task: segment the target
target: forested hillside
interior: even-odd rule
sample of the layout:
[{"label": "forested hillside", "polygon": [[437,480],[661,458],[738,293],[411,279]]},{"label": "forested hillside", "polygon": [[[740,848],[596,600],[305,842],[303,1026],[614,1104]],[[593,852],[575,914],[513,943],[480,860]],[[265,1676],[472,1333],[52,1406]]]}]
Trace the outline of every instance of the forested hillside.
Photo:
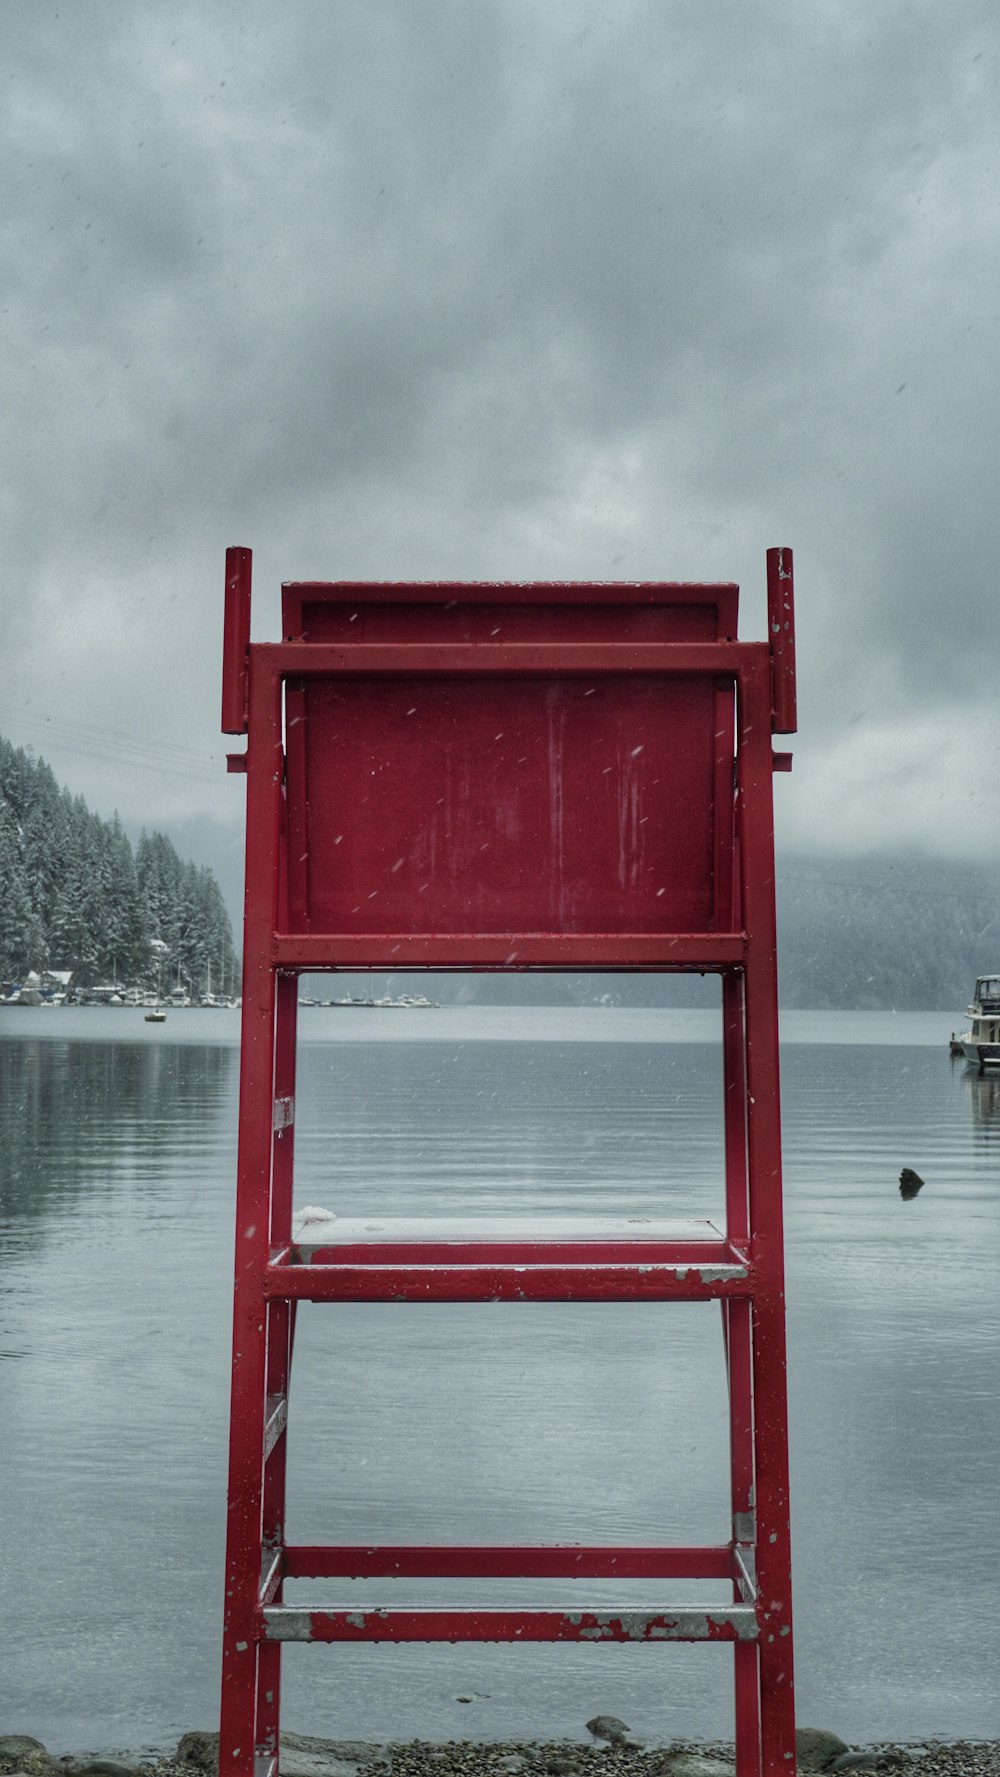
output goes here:
[{"label": "forested hillside", "polygon": [[1000,865],[981,865],[915,856],[842,859],[778,858],[777,878],[781,1003],[791,1008],[949,1009],[959,1023],[977,974],[1000,969]]},{"label": "forested hillside", "polygon": [[0,976],[18,979],[31,969],[73,970],[78,987],[106,980],[155,986],[159,967],[164,988],[177,983],[199,993],[210,979],[216,991],[236,984],[238,974],[228,914],[212,871],[181,859],[168,839],[160,833],[143,834],[134,851],[117,817],[106,823],[57,782],[47,764],[0,738]]}]

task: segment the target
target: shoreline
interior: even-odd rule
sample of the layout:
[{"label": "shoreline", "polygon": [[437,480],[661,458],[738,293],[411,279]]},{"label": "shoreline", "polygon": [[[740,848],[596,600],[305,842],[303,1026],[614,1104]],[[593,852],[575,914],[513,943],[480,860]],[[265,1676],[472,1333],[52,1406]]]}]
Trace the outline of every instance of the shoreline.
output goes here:
[{"label": "shoreline", "polygon": [[[681,1740],[658,1746],[645,1745],[613,1718],[600,1718],[611,1730],[587,1739],[478,1741],[473,1739],[376,1743],[298,1735],[288,1730],[282,1736],[281,1777],[735,1777],[733,1742]],[[1000,1777],[1000,1739],[920,1739],[850,1744],[829,1731],[804,1728],[797,1732],[797,1769],[805,1777],[812,1773],[897,1772],[909,1777]],[[218,1736],[214,1733],[194,1732],[184,1735],[173,1753],[157,1748],[54,1754],[29,1736],[0,1735],[0,1777],[198,1777],[216,1777]]]}]

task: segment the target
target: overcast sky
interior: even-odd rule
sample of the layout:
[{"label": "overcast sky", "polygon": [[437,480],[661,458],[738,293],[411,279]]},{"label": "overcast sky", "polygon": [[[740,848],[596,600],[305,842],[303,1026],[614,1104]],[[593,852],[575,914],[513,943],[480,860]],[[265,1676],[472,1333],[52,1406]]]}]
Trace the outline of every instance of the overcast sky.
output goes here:
[{"label": "overcast sky", "polygon": [[101,813],[161,827],[232,885],[242,829],[244,780],[225,776],[218,722],[224,546],[239,541],[255,550],[255,637],[277,637],[280,580],[307,577],[582,577],[739,579],[745,636],[764,638],[764,550],[777,542],[796,551],[801,726],[793,777],[775,780],[785,849],[1000,857],[1000,504],[996,445],[1000,348],[1000,70],[995,0],[897,0],[875,9],[844,0],[658,0],[336,0],[5,3],[3,185],[2,733],[38,752]]}]

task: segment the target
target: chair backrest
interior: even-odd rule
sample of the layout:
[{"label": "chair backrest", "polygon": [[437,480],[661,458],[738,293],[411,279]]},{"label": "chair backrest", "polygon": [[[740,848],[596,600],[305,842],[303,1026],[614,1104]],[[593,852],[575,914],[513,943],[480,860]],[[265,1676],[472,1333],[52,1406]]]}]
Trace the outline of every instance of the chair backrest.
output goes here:
[{"label": "chair backrest", "polygon": [[[737,588],[729,585],[512,584],[342,584],[293,584],[283,588],[285,641],[336,645],[342,652],[337,673],[286,682],[288,797],[288,930],[365,934],[712,933],[732,925],[734,692],[732,679],[642,669],[643,644],[731,642],[736,634]],[[635,664],[621,648],[611,671],[606,659],[618,644],[635,645]]]}]

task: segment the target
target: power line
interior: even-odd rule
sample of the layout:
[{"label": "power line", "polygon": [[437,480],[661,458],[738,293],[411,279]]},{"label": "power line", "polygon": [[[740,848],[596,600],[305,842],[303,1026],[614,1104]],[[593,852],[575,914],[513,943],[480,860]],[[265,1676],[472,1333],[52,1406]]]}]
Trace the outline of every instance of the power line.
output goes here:
[{"label": "power line", "polygon": [[53,744],[81,756],[153,773],[181,777],[197,776],[217,780],[222,767],[222,753],[202,751],[172,743],[155,743],[138,739],[119,730],[106,729],[90,724],[70,723],[58,718],[30,716],[8,705],[11,725],[49,737]]}]

